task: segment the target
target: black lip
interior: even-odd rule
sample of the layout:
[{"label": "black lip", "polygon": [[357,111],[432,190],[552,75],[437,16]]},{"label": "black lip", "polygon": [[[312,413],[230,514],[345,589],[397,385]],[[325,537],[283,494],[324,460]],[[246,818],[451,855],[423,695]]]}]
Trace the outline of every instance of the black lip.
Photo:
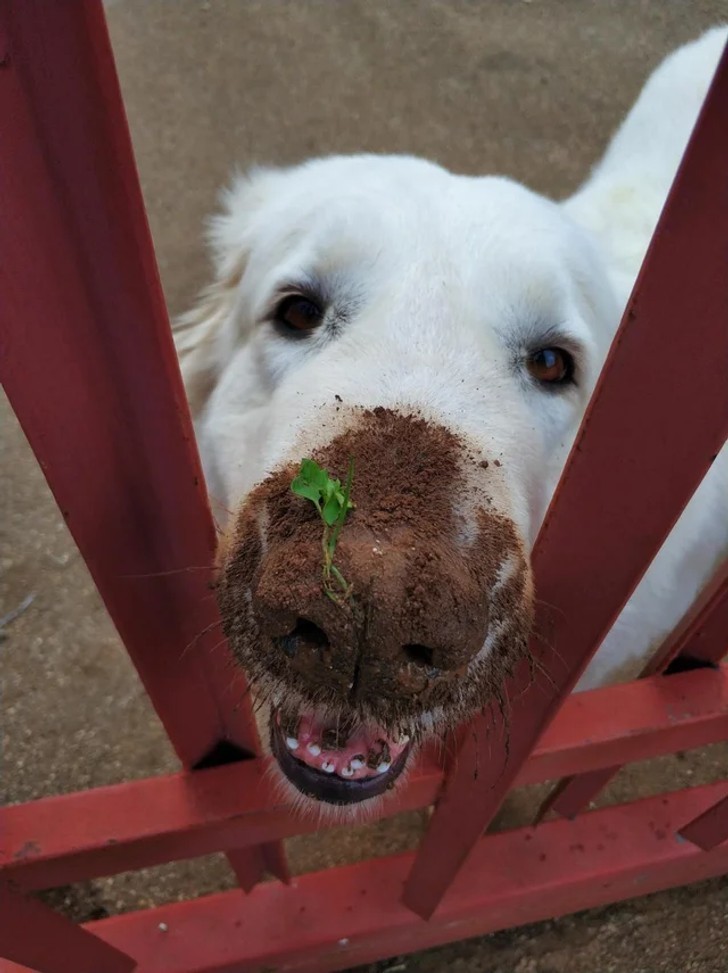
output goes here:
[{"label": "black lip", "polygon": [[270,742],[272,751],[283,773],[300,792],[313,799],[335,805],[349,805],[359,803],[381,795],[389,789],[405,767],[411,748],[410,742],[387,772],[371,778],[350,781],[333,774],[326,774],[310,767],[292,755],[285,745],[282,733],[275,720],[271,718],[270,727]]}]

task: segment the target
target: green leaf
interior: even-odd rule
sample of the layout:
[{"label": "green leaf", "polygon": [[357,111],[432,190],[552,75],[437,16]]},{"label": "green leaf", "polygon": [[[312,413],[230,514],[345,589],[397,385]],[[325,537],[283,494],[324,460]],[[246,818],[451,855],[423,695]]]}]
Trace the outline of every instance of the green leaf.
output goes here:
[{"label": "green leaf", "polygon": [[353,482],[354,472],[354,460],[352,455],[349,460],[346,483],[344,490],[344,496],[346,503],[346,507],[353,506],[350,499]]},{"label": "green leaf", "polygon": [[300,464],[299,472],[299,476],[310,482],[315,477],[318,470],[317,464],[313,461],[309,459],[303,459]]},{"label": "green leaf", "polygon": [[318,487],[322,492],[329,478],[327,472],[323,469],[312,459],[304,459],[301,463],[299,473],[300,476],[312,485]]},{"label": "green leaf", "polygon": [[326,502],[323,508],[322,515],[325,523],[330,527],[336,523],[340,513],[340,507],[338,502],[335,497],[330,497]]},{"label": "green leaf", "polygon": [[343,493],[338,515],[334,523],[334,529],[332,533],[332,552],[335,547],[342,528],[349,510],[354,506],[350,499],[354,473],[354,468],[353,457],[351,457],[349,463],[347,478]]},{"label": "green leaf", "polygon": [[319,511],[321,510],[321,500],[327,500],[332,492],[331,482],[326,471],[321,468],[313,459],[305,459],[301,461],[299,472],[291,484],[291,490],[295,494],[313,502]]},{"label": "green leaf", "polygon": [[317,506],[319,506],[320,492],[318,488],[310,484],[306,479],[300,475],[295,478],[291,484],[291,489],[294,494],[311,501]]}]

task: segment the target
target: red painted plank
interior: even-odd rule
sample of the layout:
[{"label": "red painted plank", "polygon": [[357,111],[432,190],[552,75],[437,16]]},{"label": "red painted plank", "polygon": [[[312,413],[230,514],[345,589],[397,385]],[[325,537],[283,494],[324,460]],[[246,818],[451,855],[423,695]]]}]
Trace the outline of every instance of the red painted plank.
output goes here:
[{"label": "red painted plank", "polygon": [[[257,760],[230,766],[139,781],[13,806],[0,811],[0,874],[12,876],[24,889],[50,887],[176,859],[255,844],[316,830],[319,822],[299,818],[288,805],[277,801],[264,766]],[[619,758],[639,759],[720,740],[728,737],[728,665],[718,670],[693,671],[665,679],[658,678],[571,696],[520,772],[517,784],[528,783],[558,776],[567,769],[587,768]],[[442,769],[433,757],[424,756],[408,783],[385,808],[386,815],[429,805],[434,801],[442,783]]]},{"label": "red painted plank", "polygon": [[515,783],[519,785],[559,778],[567,764],[579,764],[582,768],[610,766],[616,761],[626,763],[717,742],[727,738],[728,664],[716,670],[702,669],[668,677],[658,677],[577,694],[567,698],[553,721],[538,741],[535,749],[516,776]]},{"label": "red painted plank", "polygon": [[727,792],[724,783],[648,799],[632,804],[588,813],[571,822],[559,818],[539,826],[482,837],[447,898],[429,922],[423,922],[401,904],[401,892],[414,855],[404,854],[306,875],[286,887],[274,882],[259,885],[246,899],[235,891],[99,921],[89,926],[102,940],[132,953],[145,973],[240,973],[270,969],[282,973],[322,973],[372,961],[640,895],[728,872],[728,845],[706,854],[675,835],[682,824]]},{"label": "red painted plank", "polygon": [[[289,805],[277,800],[263,761],[256,760],[230,766],[127,783],[9,807],[0,814],[0,876],[8,875],[26,890],[44,888],[233,848],[239,849],[293,835],[310,833],[323,828],[318,818],[301,819]],[[406,789],[387,805],[387,815],[425,806],[433,802],[442,781],[442,770],[432,761],[424,761]]]},{"label": "red painted plank", "polygon": [[[14,962],[8,965],[14,968],[17,963],[43,973],[126,973],[135,967],[135,961],[120,949],[105,942],[65,917],[55,912],[34,898],[22,896],[4,883],[0,888],[0,914],[2,921],[0,936],[0,951],[4,957]],[[0,959],[0,970],[6,966]]]},{"label": "red painted plank", "polygon": [[489,720],[481,716],[463,736],[463,744],[408,881],[404,901],[420,915],[430,916],[496,811],[529,753],[608,631],[728,436],[728,384],[724,368],[728,355],[728,275],[725,271],[728,233],[728,187],[728,126],[725,122],[728,99],[728,51],[722,59],[611,350],[536,544],[532,560],[539,599],[538,630],[549,638],[531,646],[549,677],[531,682],[525,665],[509,686],[510,736],[489,734],[487,768],[477,765],[479,741],[484,740]]},{"label": "red painted plank", "polygon": [[[257,736],[242,677],[231,670],[208,585],[215,536],[160,285],[101,3],[96,0],[54,5],[37,0],[9,0],[0,7],[0,29],[7,36],[8,56],[0,74],[0,117],[5,120],[0,175],[3,213],[0,222],[0,378],[68,525],[182,762],[191,767],[224,740],[250,754],[258,750]],[[269,848],[236,858],[233,864],[243,885],[252,886],[266,865],[281,876],[286,874],[281,848]]]},{"label": "red painted plank", "polygon": [[681,829],[680,834],[685,838],[705,851],[711,850],[723,842],[728,842],[728,795],[725,797]]},{"label": "red painted plank", "polygon": [[[660,673],[679,655],[708,663],[718,663],[728,652],[728,559],[721,566],[712,580],[689,611],[649,661],[640,675],[640,679]],[[541,808],[540,817],[552,812],[568,817],[575,815],[595,798],[619,770],[621,765],[617,765],[563,779],[548,797]]]}]

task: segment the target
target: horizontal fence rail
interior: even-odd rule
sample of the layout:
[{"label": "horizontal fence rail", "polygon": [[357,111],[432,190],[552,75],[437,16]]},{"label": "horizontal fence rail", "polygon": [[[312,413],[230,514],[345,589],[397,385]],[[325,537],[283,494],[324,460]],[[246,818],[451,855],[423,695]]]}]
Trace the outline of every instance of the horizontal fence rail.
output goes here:
[{"label": "horizontal fence rail", "polygon": [[[285,973],[324,973],[497,930],[642,895],[728,872],[728,843],[708,855],[678,835],[679,828],[728,792],[728,782],[645,799],[631,804],[589,812],[572,821],[557,818],[534,828],[523,828],[481,837],[443,904],[429,922],[424,922],[401,903],[402,888],[415,858],[411,852],[301,876],[288,888],[276,883],[262,883],[243,901],[239,892],[229,892],[93,922],[86,927],[107,944],[136,958],[142,973],[236,973],[243,970]],[[0,961],[0,973],[28,973],[23,967]]]},{"label": "horizontal fence rail", "polygon": [[[254,845],[318,830],[317,821],[298,818],[290,806],[278,800],[262,761],[251,761],[229,766],[135,781],[0,809],[0,875],[26,889],[46,888],[183,858]],[[644,759],[728,739],[728,668],[727,664],[716,670],[706,669],[581,693],[569,698],[517,776],[516,786],[556,778],[566,770],[612,764],[618,754],[624,762]],[[442,770],[433,753],[426,753],[404,789],[386,806],[388,815],[433,804],[442,785]]]}]

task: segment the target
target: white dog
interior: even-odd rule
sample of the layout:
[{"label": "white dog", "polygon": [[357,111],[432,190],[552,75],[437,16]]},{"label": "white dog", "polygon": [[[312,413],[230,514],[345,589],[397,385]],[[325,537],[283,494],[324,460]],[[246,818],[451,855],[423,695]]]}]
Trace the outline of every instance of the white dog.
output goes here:
[{"label": "white dog", "polygon": [[[306,797],[334,805],[371,803],[392,786],[421,737],[454,725],[481,709],[525,650],[533,621],[529,553],[621,315],[704,95],[728,34],[717,28],[669,57],[654,73],[590,179],[569,201],[555,204],[505,178],[469,178],[416,158],[365,156],[316,160],[287,171],[261,169],[235,182],[212,229],[216,279],[198,306],[177,324],[176,338],[211,495],[226,511],[219,561],[219,598],[225,629],[235,654],[271,707],[270,744],[285,777]],[[724,449],[590,666],[579,688],[599,685],[637,670],[692,602],[728,549],[728,450]],[[307,456],[343,483],[353,462],[352,501],[335,543],[313,503],[291,491],[291,482]]]}]

